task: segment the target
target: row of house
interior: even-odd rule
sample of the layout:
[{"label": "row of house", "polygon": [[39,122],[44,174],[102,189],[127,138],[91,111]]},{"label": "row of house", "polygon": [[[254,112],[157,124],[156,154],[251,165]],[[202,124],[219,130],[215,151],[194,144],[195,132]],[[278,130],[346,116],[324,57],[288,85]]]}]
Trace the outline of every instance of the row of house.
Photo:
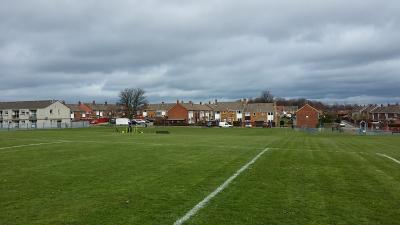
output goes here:
[{"label": "row of house", "polygon": [[98,104],[94,101],[91,103],[86,103],[78,102],[78,104],[66,104],[62,101],[52,100],[43,100],[39,101],[27,101],[5,102],[0,102],[0,128],[41,128],[70,127],[75,122],[82,121],[91,122],[94,120],[99,120],[106,123],[110,118],[125,117],[124,108],[120,105],[104,103],[105,104]]},{"label": "row of house", "polygon": [[369,104],[371,105],[361,106],[353,110],[351,114],[351,118],[355,123],[359,123],[360,121],[364,121],[369,122],[371,126],[373,125],[377,128],[387,128],[391,126],[395,126],[400,125],[400,105],[398,104],[379,105],[375,104]]},{"label": "row of house", "polygon": [[219,102],[216,100],[213,102],[209,102],[205,104],[201,102],[197,104],[190,101],[186,103],[182,101],[178,101],[175,103],[166,103],[162,102],[158,104],[150,104],[143,108],[141,115],[145,118],[153,120],[157,122],[172,125],[186,125],[203,124],[211,121],[232,123],[238,126],[244,126],[250,124],[253,126],[274,126],[278,123],[280,118],[285,115],[289,116],[294,115],[297,111],[298,107],[292,107],[276,106],[275,103],[250,103],[245,100],[241,100],[233,102]]},{"label": "row of house", "polygon": [[[211,121],[216,122],[228,122],[234,125],[239,126],[251,125],[256,127],[277,125],[284,116],[293,119],[295,114],[297,114],[297,126],[317,127],[320,112],[310,106],[304,107],[299,111],[297,107],[289,106],[276,106],[275,103],[250,103],[245,100],[230,102],[218,102],[216,99],[214,102],[202,103],[197,104],[190,101],[186,103],[179,101],[175,103],[169,103],[149,104],[142,108],[137,116],[152,120],[156,122],[171,125],[196,125],[205,124]],[[65,104],[64,102],[53,100],[39,101],[0,102],[0,128],[29,128],[68,127],[74,122],[81,121],[87,121],[116,118],[126,117],[123,106],[105,103],[99,104],[93,101],[92,103]]]},{"label": "row of house", "polygon": [[74,121],[80,121],[85,120],[90,121],[98,119],[107,119],[121,117],[125,117],[125,111],[123,106],[115,104],[109,104],[105,101],[104,104],[100,103],[100,104],[94,101],[91,103],[86,103],[78,102],[78,104],[66,104],[66,106],[70,109],[71,113],[71,120]]}]

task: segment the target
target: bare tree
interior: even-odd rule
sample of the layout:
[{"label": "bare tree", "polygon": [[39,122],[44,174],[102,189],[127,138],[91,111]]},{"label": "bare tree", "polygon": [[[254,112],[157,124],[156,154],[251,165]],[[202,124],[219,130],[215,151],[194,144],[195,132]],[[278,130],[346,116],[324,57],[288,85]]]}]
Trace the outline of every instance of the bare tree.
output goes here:
[{"label": "bare tree", "polygon": [[126,88],[119,93],[120,103],[121,104],[125,106],[126,111],[129,118],[131,118],[135,115],[136,115],[140,107],[144,106],[147,102],[144,89],[139,88]]},{"label": "bare tree", "polygon": [[270,91],[268,90],[264,90],[266,91],[263,91],[260,97],[261,101],[265,103],[273,103],[274,101],[274,97]]},{"label": "bare tree", "polygon": [[269,90],[266,90],[262,92],[260,96],[254,99],[249,100],[249,102],[256,103],[273,103],[274,101],[274,97]]}]

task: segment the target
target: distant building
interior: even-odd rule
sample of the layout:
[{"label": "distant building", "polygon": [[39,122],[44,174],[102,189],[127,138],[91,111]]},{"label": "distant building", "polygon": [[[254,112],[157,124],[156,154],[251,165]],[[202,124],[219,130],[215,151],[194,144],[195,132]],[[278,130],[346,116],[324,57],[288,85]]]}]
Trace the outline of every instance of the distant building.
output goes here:
[{"label": "distant building", "polygon": [[286,117],[287,118],[291,118],[295,115],[298,110],[298,106],[276,106],[276,113],[278,118]]},{"label": "distant building", "polygon": [[71,121],[81,121],[84,116],[85,118],[85,110],[83,110],[80,106],[80,104],[66,104],[66,105],[70,110],[70,117]]},{"label": "distant building", "polygon": [[60,101],[52,100],[45,100],[43,101],[28,101],[6,102],[0,102],[0,128],[58,128],[69,127],[71,123],[70,116],[71,116],[70,109]]},{"label": "distant building", "polygon": [[253,126],[258,127],[270,126],[272,127],[276,125],[275,117],[276,113],[275,103],[247,103],[245,107],[244,119],[245,123],[249,123]]},{"label": "distant building", "polygon": [[319,123],[319,117],[321,113],[321,112],[308,104],[307,104],[302,107],[296,112],[296,126],[300,128],[317,128]]},{"label": "distant building", "polygon": [[168,103],[162,102],[158,104],[148,104],[143,107],[143,109],[141,109],[142,113],[141,113],[144,118],[151,119],[153,120],[166,118],[168,115],[168,111],[176,104],[174,103]]},{"label": "distant building", "polygon": [[243,113],[245,109],[246,103],[244,100],[242,100],[234,102],[219,102],[215,99],[214,103],[208,102],[210,103],[206,105],[211,108],[213,112],[213,119],[214,119],[218,122],[228,122],[230,123],[237,122],[241,124],[243,120]]},{"label": "distant building", "polygon": [[354,121],[357,122],[364,120],[367,121],[371,121],[372,119],[372,111],[373,111],[379,108],[381,106],[374,104],[369,104],[371,105],[364,106],[360,106],[353,110],[351,116]]},{"label": "distant building", "polygon": [[393,121],[400,120],[400,105],[396,104],[397,105],[392,105],[388,104],[390,105],[378,107],[371,111],[373,121],[382,122],[389,122]]},{"label": "distant building", "polygon": [[79,121],[86,120],[91,121],[99,119],[108,119],[112,118],[125,117],[124,106],[120,105],[113,104],[109,104],[106,102],[103,104],[99,104],[94,101],[91,103],[86,103],[78,102],[78,104],[67,104],[67,107],[69,107],[71,111],[71,120],[74,121]]},{"label": "distant building", "polygon": [[212,116],[212,110],[209,106],[202,104],[196,104],[190,101],[189,103],[185,103],[177,101],[177,102],[168,112],[168,124],[173,125],[189,125],[200,124],[205,123],[211,120]]}]

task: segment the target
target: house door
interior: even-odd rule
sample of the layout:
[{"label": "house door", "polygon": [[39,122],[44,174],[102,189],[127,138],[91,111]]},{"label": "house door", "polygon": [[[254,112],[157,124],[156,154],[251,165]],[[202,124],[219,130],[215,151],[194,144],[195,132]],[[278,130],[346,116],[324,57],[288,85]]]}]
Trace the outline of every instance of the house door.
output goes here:
[{"label": "house door", "polygon": [[62,121],[61,120],[57,120],[57,128],[61,128],[61,123]]}]

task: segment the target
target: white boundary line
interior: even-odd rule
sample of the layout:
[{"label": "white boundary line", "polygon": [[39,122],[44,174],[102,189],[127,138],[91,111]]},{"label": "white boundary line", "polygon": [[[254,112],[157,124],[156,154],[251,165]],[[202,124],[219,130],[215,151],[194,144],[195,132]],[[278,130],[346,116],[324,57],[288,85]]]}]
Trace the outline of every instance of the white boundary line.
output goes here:
[{"label": "white boundary line", "polygon": [[278,150],[293,151],[303,151],[320,152],[338,153],[352,153],[369,154],[374,154],[374,152],[370,152],[356,151],[349,151],[331,150],[326,150],[308,149],[303,149],[285,148],[272,147],[268,149],[274,150]]},{"label": "white boundary line", "polygon": [[[40,143],[28,144],[22,145],[12,146],[4,147],[0,147],[0,150],[6,149],[19,148],[32,146],[47,145],[52,144],[67,143],[67,141],[60,141],[56,142],[52,142]],[[1,154],[1,150],[0,152]]]},{"label": "white boundary line", "polygon": [[242,167],[234,174],[230,177],[222,184],[205,198],[200,202],[196,205],[182,217],[177,220],[174,224],[175,225],[181,225],[188,220],[194,215],[202,208],[213,198],[219,193],[222,191],[238,176],[251,165],[263,154],[270,149],[266,148],[257,155],[250,161],[245,165]]},{"label": "white boundary line", "polygon": [[400,164],[400,161],[387,155],[380,153],[376,153],[376,154],[381,156],[384,157],[385,157],[392,160],[393,161],[399,164]]}]

